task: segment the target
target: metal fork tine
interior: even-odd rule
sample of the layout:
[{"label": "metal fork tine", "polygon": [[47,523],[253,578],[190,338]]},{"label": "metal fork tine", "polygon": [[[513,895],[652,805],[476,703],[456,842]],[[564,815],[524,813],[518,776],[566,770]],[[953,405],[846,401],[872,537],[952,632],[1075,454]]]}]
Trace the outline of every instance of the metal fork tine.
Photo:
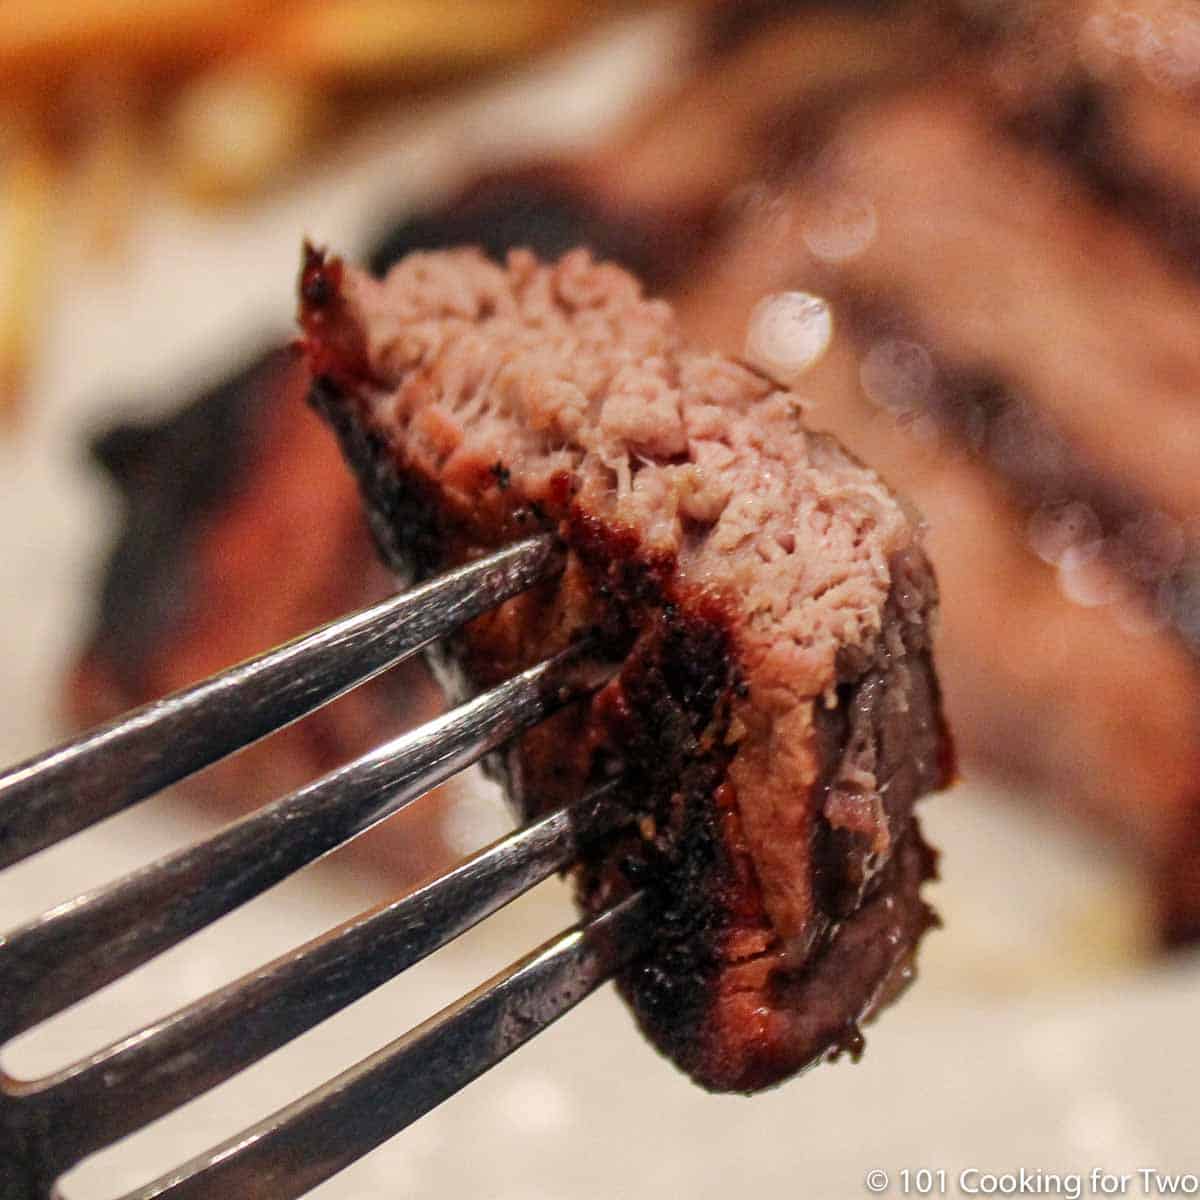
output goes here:
[{"label": "metal fork tine", "polygon": [[0,939],[0,992],[8,1002],[0,1026],[0,1042],[24,1031],[136,967],[396,811],[595,684],[572,676],[581,648],[576,647],[509,680],[472,701],[388,743],[310,785],[230,825],[206,841],[134,873],[112,885],[69,901]]},{"label": "metal fork tine", "polygon": [[591,993],[644,947],[648,940],[647,901],[639,892],[591,921],[560,935],[420,1026],[311,1093],[180,1168],[127,1195],[121,1200],[222,1200],[231,1195],[289,1200],[315,1187],[418,1119],[533,1037]]},{"label": "metal fork tine", "polygon": [[[52,1075],[23,1082],[0,1071],[0,1192],[60,1196],[58,1177],[81,1160],[221,1083],[406,969],[577,857],[581,843],[627,819],[612,783],[502,839],[401,899],[374,908],[219,990]],[[91,994],[400,809],[469,764],[604,682],[610,672],[591,663],[581,643],[229,826],[205,841],[55,908],[0,938],[0,1044]],[[348,617],[0,774],[0,869],[87,827],[311,711],[554,572],[561,562],[554,538],[529,539],[389,601]],[[556,938],[403,1037],[242,1134],[126,1197],[299,1196],[387,1139],[491,1067],[583,999],[649,943],[648,901],[639,893]]]},{"label": "metal fork tine", "polygon": [[16,862],[115,813],[310,712],[553,572],[557,559],[554,538],[547,535],[526,540],[391,599],[343,619],[101,727],[85,737],[39,755],[0,776],[0,868]]},{"label": "metal fork tine", "polygon": [[480,851],[450,872],[404,897],[363,914],[256,971],[55,1075],[19,1086],[20,1096],[43,1129],[51,1130],[42,1154],[54,1174],[66,1169],[93,1151],[125,1136],[226,1079],[416,963],[567,864],[574,858],[581,838],[605,831],[619,820],[619,812],[606,802],[615,786],[610,784],[571,806],[556,811]]}]

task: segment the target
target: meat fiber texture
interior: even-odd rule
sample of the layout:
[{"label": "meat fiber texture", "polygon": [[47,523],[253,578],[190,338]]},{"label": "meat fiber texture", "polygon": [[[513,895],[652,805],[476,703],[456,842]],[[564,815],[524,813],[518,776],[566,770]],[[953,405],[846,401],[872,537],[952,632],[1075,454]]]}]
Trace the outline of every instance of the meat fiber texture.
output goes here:
[{"label": "meat fiber texture", "polygon": [[548,266],[517,250],[504,267],[469,249],[409,255],[380,282],[310,251],[303,271],[301,319],[317,404],[336,428],[363,487],[377,537],[391,565],[411,578],[451,566],[535,531],[555,530],[567,548],[563,573],[469,625],[448,647],[463,692],[475,692],[578,641],[613,675],[599,691],[524,736],[494,764],[523,816],[533,816],[615,778],[628,823],[590,844],[572,873],[582,910],[593,915],[641,887],[657,909],[653,947],[621,976],[620,987],[652,1042],[708,1089],[754,1091],[862,1041],[858,1026],[910,980],[917,942],[934,919],[918,893],[935,866],[911,813],[915,799],[948,780],[950,757],[929,646],[937,590],[913,520],[884,484],[829,437],[807,431],[798,399],[732,359],[684,345],[668,305],[644,298],[634,277],[579,250]]}]

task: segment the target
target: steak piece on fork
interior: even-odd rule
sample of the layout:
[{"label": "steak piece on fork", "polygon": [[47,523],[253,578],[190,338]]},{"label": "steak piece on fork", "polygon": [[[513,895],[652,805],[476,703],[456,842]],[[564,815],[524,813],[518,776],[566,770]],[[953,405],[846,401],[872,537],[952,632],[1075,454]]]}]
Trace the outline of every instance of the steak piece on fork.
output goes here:
[{"label": "steak piece on fork", "polygon": [[575,871],[576,896],[588,913],[644,888],[657,904],[661,931],[652,952],[624,973],[620,985],[650,1039],[698,1082],[712,1090],[758,1090],[840,1050],[861,1048],[860,1024],[908,983],[918,940],[934,919],[918,892],[935,867],[911,812],[916,798],[946,782],[953,768],[929,646],[937,589],[913,522],[886,486],[831,439],[805,429],[798,399],[732,359],[686,345],[666,304],[645,299],[634,277],[579,250],[548,266],[519,251],[502,267],[473,250],[410,254],[380,282],[309,250],[303,271],[301,316],[315,402],[336,429],[361,482],[378,541],[393,568],[419,578],[539,530],[557,531],[567,551],[562,575],[473,622],[451,642],[440,665],[455,691],[469,694],[571,644],[612,679],[588,702],[568,709],[522,738],[493,764],[516,806],[529,817],[612,778],[629,821],[616,833],[594,842]]}]

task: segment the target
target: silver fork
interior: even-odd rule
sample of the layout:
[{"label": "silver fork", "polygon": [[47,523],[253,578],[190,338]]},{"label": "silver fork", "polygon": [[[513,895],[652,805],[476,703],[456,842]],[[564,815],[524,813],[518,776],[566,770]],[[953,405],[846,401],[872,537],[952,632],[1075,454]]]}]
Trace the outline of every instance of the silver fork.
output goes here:
[{"label": "silver fork", "polygon": [[[60,1195],[55,1182],[68,1168],[220,1083],[393,977],[574,859],[585,839],[615,827],[620,818],[608,784],[490,846],[404,897],[363,913],[257,970],[49,1076],[23,1081],[0,1072],[0,1198],[18,1200]],[[203,842],[60,905],[0,937],[0,1045],[100,989],[401,808],[467,765],[598,685],[581,676],[578,646],[228,826]],[[517,544],[325,627],[21,764],[0,776],[0,870],[26,858],[297,719],[554,572],[561,560],[553,538],[544,535]],[[588,922],[567,930],[394,1042],[259,1123],[125,1197],[298,1197],[398,1132],[496,1063],[595,990],[647,943],[646,899],[638,893]]]}]

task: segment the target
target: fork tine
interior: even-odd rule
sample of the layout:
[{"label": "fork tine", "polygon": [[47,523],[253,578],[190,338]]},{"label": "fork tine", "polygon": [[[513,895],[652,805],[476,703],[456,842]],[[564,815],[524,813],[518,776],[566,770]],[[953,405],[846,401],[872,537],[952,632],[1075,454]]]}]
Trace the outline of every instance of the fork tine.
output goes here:
[{"label": "fork tine", "polygon": [[608,802],[616,785],[608,784],[573,805],[559,810],[500,840],[409,895],[365,913],[258,970],[55,1075],[14,1087],[21,1100],[40,1111],[40,1124],[53,1131],[42,1149],[54,1174],[213,1087],[421,960],[573,860],[581,840],[613,827],[622,814]]},{"label": "fork tine", "polygon": [[582,646],[576,646],[229,826],[202,843],[152,864],[109,886],[71,900],[0,939],[0,994],[12,998],[0,1024],[0,1042],[24,1031],[136,967],[402,807],[573,698],[592,689],[597,681],[577,677]]},{"label": "fork tine", "polygon": [[148,705],[17,766],[0,777],[0,868],[14,863],[113,814],[307,714],[551,573],[558,563],[554,538],[545,535],[528,539],[238,665],[195,686]]},{"label": "fork tine", "polygon": [[318,1185],[421,1117],[505,1057],[580,1002],[641,951],[649,939],[648,901],[638,892],[589,922],[560,935],[407,1034],[299,1100],[174,1171],[121,1198],[125,1200],[223,1200],[230,1195],[290,1200]]}]

